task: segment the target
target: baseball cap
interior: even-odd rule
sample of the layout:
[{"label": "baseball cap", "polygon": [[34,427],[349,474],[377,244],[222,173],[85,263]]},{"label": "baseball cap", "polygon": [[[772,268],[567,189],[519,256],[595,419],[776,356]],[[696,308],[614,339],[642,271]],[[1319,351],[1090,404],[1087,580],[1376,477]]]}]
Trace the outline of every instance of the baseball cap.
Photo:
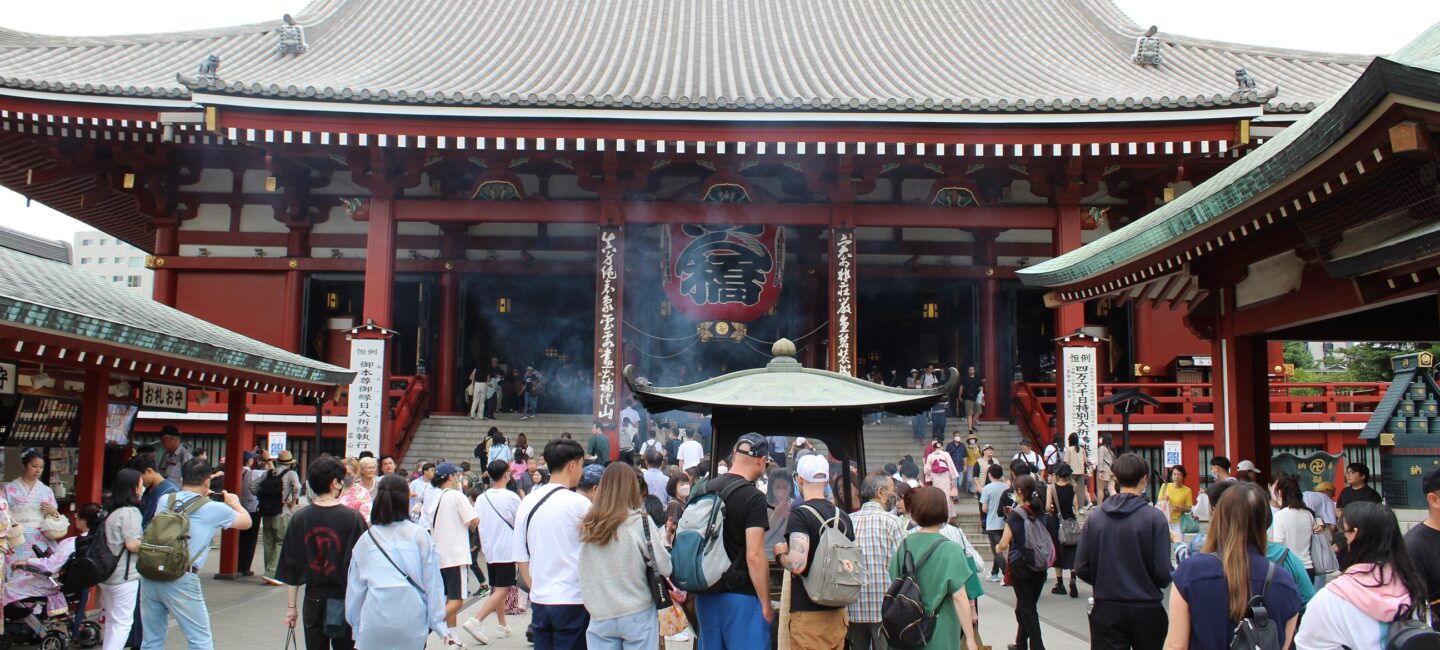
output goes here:
[{"label": "baseball cap", "polygon": [[604,470],[604,466],[597,464],[591,464],[584,468],[581,479],[579,483],[579,487],[586,487],[597,486],[601,480]]},{"label": "baseball cap", "polygon": [[435,467],[435,478],[442,478],[459,473],[460,469],[456,466],[450,463],[441,463]]},{"label": "baseball cap", "polygon": [[733,448],[733,452],[757,458],[763,458],[769,455],[771,450],[769,442],[767,438],[756,433],[747,433],[739,438]]},{"label": "baseball cap", "polygon": [[1425,472],[1422,479],[1422,486],[1424,493],[1428,494],[1440,490],[1440,465],[1434,465]]},{"label": "baseball cap", "polygon": [[808,483],[822,483],[828,481],[829,471],[829,463],[819,454],[802,457],[797,463],[797,476]]},{"label": "baseball cap", "polygon": [[993,445],[989,444],[987,444],[983,446],[982,451],[985,450],[992,450],[994,449]]},{"label": "baseball cap", "polygon": [[1237,472],[1242,471],[1247,471],[1258,472],[1259,470],[1253,462],[1248,460],[1243,460],[1238,463],[1235,469]]}]

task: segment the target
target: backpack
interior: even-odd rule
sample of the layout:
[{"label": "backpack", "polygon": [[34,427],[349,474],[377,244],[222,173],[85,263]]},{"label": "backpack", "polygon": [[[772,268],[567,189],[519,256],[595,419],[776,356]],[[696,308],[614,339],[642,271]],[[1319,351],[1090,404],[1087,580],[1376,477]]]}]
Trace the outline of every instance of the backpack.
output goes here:
[{"label": "backpack", "polygon": [[1245,617],[1237,625],[1229,646],[1230,650],[1282,650],[1282,632],[1277,621],[1271,618],[1265,606],[1264,598],[1273,580],[1276,570],[1276,563],[1268,562],[1268,567],[1261,593],[1251,597]]},{"label": "backpack", "polygon": [[256,492],[258,503],[256,514],[262,517],[272,517],[282,515],[284,503],[284,476],[293,470],[287,467],[277,472],[273,470],[267,472],[266,476],[259,482]]},{"label": "backpack", "polygon": [[903,558],[900,574],[891,584],[884,595],[881,608],[881,630],[891,647],[897,650],[910,650],[922,648],[928,644],[934,632],[939,611],[944,604],[943,598],[939,607],[932,611],[924,607],[923,594],[916,575],[937,548],[949,541],[943,538],[936,540],[921,557],[919,563],[915,562],[907,543],[902,542]]},{"label": "backpack", "polygon": [[1435,650],[1440,649],[1440,634],[1424,622],[1413,618],[1413,610],[1407,607],[1397,615],[1396,619],[1389,624],[1385,646],[1385,650]]},{"label": "backpack", "polygon": [[[76,539],[76,548],[62,570],[62,593],[77,593],[90,589],[111,576],[121,558],[110,551],[105,532],[105,522],[107,517],[103,513],[95,530],[88,535]],[[127,565],[126,579],[129,578]],[[122,548],[122,554],[126,551]]]},{"label": "backpack", "polygon": [[806,594],[814,604],[824,607],[842,607],[858,601],[867,579],[863,553],[857,543],[840,530],[840,515],[839,510],[830,520],[825,520],[816,509],[808,505],[802,505],[801,509],[810,512],[821,525],[813,559],[802,578]]},{"label": "backpack", "polygon": [[1044,571],[1050,568],[1055,562],[1056,554],[1054,543],[1049,534],[1044,517],[1029,514],[1024,507],[1016,509],[1022,518],[1025,537],[1025,543],[1022,552],[1022,561],[1030,568],[1037,571]]},{"label": "backpack", "polygon": [[194,563],[209,546],[210,540],[197,540],[200,551],[192,554],[190,550],[190,515],[209,501],[205,497],[195,496],[176,509],[177,493],[171,493],[164,509],[157,512],[144,532],[137,558],[136,570],[144,578],[155,581],[168,582],[177,580],[189,572]]},{"label": "backpack", "polygon": [[723,544],[725,512],[725,500],[737,489],[749,483],[737,477],[718,491],[711,491],[708,483],[698,497],[693,497],[677,524],[671,551],[673,571],[670,579],[681,590],[692,592],[703,592],[717,586],[723,576],[734,565],[734,559],[730,558]]}]

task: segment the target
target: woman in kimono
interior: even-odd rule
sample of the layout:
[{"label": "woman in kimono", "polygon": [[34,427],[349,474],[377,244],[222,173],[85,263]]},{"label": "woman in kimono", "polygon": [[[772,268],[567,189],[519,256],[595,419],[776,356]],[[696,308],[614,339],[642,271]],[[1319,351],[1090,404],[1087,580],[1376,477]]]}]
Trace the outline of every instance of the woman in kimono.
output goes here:
[{"label": "woman in kimono", "polygon": [[22,470],[20,476],[5,485],[3,491],[10,519],[22,527],[25,541],[6,557],[6,585],[4,603],[8,604],[19,599],[48,594],[52,589],[48,578],[28,572],[14,570],[15,563],[35,559],[34,547],[49,549],[55,545],[42,533],[42,524],[48,515],[59,515],[55,497],[50,487],[40,481],[46,463],[40,452],[32,449],[26,451],[22,457]]},{"label": "woman in kimono", "polygon": [[347,622],[352,626],[356,650],[423,649],[432,631],[446,640],[447,644],[459,645],[445,621],[446,597],[433,541],[429,533],[409,519],[409,486],[402,477],[391,475],[379,479],[370,513],[371,527],[359,540],[353,550],[348,575],[345,610]]},{"label": "woman in kimono", "polygon": [[949,500],[949,512],[952,518],[955,514],[955,502],[958,498],[957,484],[956,480],[960,475],[951,455],[936,440],[932,445],[922,464],[923,484],[933,486],[943,491]]}]

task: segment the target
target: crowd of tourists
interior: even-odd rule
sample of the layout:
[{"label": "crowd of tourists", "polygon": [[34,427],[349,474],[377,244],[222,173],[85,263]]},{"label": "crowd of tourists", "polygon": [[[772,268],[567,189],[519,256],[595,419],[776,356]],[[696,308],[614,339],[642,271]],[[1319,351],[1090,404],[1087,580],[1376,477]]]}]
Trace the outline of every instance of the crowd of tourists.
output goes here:
[{"label": "crowd of tourists", "polygon": [[[584,445],[567,434],[536,450],[492,427],[475,449],[477,466],[440,460],[404,471],[391,456],[344,459],[321,455],[308,466],[303,487],[292,455],[245,452],[239,493],[218,491],[219,473],[168,429],[158,449],[136,455],[116,477],[108,504],[82,504],[72,522],[59,513],[53,493],[39,479],[46,461],[27,451],[20,475],[4,486],[0,518],[8,531],[4,603],[47,597],[55,584],[35,568],[82,575],[95,563],[104,649],[164,647],[172,617],[190,648],[213,647],[199,572],[220,529],[239,530],[240,575],[249,575],[257,547],[265,549],[261,581],[286,588],[285,623],[311,648],[422,648],[432,635],[450,644],[479,646],[522,633],[538,648],[651,648],[690,637],[701,650],[771,647],[782,639],[794,649],[979,648],[980,607],[986,579],[1013,588],[1016,649],[1044,648],[1040,601],[1053,576],[1051,607],[1087,607],[1092,648],[1134,648],[1389,648],[1392,635],[1428,632],[1430,596],[1440,590],[1440,467],[1423,475],[1430,517],[1404,535],[1360,463],[1349,463],[1338,499],[1328,483],[1305,490],[1295,476],[1262,477],[1252,462],[1213,458],[1210,487],[1200,490],[1182,465],[1157,473],[1138,454],[1105,452],[1094,466],[1072,437],[1034,453],[1027,445],[1005,462],[972,435],[933,440],[921,453],[867,474],[821,452],[810,440],[744,434],[714,466],[696,430],[681,441],[671,431],[613,455],[598,424]],[[975,506],[993,558],[988,564],[955,515]],[[461,619],[463,605],[476,596],[479,610]],[[1089,585],[1093,597],[1082,603],[1077,581]],[[511,627],[526,612],[528,628]]]}]

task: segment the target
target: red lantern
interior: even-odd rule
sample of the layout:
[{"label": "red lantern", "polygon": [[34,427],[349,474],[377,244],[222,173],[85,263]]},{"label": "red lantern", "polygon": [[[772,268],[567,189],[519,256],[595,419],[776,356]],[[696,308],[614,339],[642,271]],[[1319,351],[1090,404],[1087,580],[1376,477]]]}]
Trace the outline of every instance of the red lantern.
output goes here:
[{"label": "red lantern", "polygon": [[684,224],[663,227],[661,244],[663,285],[670,302],[678,312],[694,320],[748,322],[767,314],[777,301],[783,282],[784,250],[784,230],[782,226],[754,225]]}]

